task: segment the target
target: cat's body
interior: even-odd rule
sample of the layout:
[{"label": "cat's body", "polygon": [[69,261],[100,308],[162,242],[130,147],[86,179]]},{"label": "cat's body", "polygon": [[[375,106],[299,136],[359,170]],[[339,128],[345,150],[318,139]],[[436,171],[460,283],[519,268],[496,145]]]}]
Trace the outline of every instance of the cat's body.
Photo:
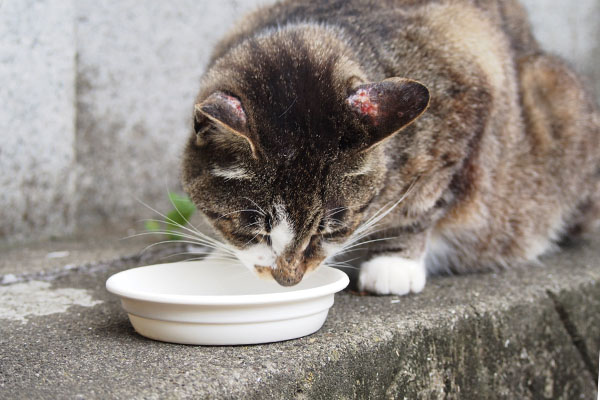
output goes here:
[{"label": "cat's body", "polygon": [[[256,12],[218,46],[197,100],[195,133],[187,147],[183,178],[186,190],[248,266],[273,277],[283,284],[294,284],[324,260],[352,242],[365,241],[359,287],[379,294],[417,292],[425,285],[426,270],[464,272],[509,266],[534,260],[567,235],[589,230],[600,217],[600,118],[596,106],[572,71],[557,59],[542,52],[531,34],[524,12],[514,0],[392,1],[302,1],[288,1]],[[383,230],[370,234],[363,222],[376,222]]]}]

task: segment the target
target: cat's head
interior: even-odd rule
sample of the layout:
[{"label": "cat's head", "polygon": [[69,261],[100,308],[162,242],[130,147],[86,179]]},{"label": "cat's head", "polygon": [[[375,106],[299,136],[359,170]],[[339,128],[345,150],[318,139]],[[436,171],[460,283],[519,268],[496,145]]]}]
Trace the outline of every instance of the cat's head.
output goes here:
[{"label": "cat's head", "polygon": [[315,32],[299,29],[248,40],[215,63],[208,73],[194,109],[194,129],[186,148],[182,177],[184,188],[218,233],[227,241],[244,264],[261,275],[272,277],[283,286],[297,284],[306,273],[340,250],[363,220],[365,211],[385,184],[386,167],[381,144],[419,116],[428,107],[429,92],[422,84],[406,79],[395,78],[370,83],[339,42],[327,43],[327,37],[314,38]]}]

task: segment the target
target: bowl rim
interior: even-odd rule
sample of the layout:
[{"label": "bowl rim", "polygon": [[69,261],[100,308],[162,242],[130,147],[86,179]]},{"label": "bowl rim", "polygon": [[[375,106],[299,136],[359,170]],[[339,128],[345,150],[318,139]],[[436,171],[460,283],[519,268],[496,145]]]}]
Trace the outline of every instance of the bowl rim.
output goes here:
[{"label": "bowl rim", "polygon": [[143,268],[149,268],[172,264],[178,264],[183,262],[178,263],[164,263],[137,267],[118,272],[109,277],[106,282],[106,289],[110,292],[123,298],[142,301],[172,305],[222,306],[232,306],[270,304],[290,302],[305,300],[333,294],[342,290],[349,284],[349,277],[341,270],[324,265],[317,269],[328,268],[336,275],[336,279],[329,283],[315,287],[293,291],[276,293],[236,295],[194,295],[160,294],[124,288],[119,279],[124,275]]}]

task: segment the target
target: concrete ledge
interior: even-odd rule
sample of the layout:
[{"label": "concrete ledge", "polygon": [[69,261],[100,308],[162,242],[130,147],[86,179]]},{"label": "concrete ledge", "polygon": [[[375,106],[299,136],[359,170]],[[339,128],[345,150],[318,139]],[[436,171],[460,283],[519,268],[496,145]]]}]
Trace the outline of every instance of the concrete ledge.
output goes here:
[{"label": "concrete ledge", "polygon": [[[544,260],[545,266],[494,274],[433,278],[421,295],[404,297],[362,297],[347,293],[336,296],[336,302],[323,329],[312,336],[287,342],[255,346],[223,347],[198,347],[168,344],[145,339],[134,332],[117,300],[104,290],[105,279],[117,271],[149,262],[136,256],[69,269],[67,273],[38,275],[14,275],[18,283],[0,286],[0,398],[257,398],[477,398],[596,398],[600,342],[600,235],[587,242]],[[36,310],[22,306],[38,294],[50,304],[60,291],[72,290],[73,305],[48,315],[34,315]],[[21,321],[15,318],[15,312],[21,312]]]}]

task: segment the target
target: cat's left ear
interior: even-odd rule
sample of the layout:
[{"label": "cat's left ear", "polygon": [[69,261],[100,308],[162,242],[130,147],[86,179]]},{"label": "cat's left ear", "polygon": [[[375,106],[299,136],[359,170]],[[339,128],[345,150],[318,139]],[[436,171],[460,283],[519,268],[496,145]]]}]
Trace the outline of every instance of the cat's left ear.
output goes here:
[{"label": "cat's left ear", "polygon": [[362,143],[363,150],[367,150],[380,143],[398,132],[418,118],[428,107],[430,98],[428,88],[417,81],[401,78],[391,78],[378,82],[366,84],[355,87],[346,101],[350,108],[360,119],[367,128],[368,136],[366,143]]},{"label": "cat's left ear", "polygon": [[256,150],[255,143],[248,128],[247,116],[242,106],[241,102],[238,98],[223,92],[218,91],[212,94],[202,102],[195,105],[194,114],[194,129],[196,133],[196,144],[200,146],[204,145],[207,140],[207,136],[210,130],[210,124],[221,128],[219,138],[223,140],[239,140],[248,145],[254,157],[256,157]]}]

